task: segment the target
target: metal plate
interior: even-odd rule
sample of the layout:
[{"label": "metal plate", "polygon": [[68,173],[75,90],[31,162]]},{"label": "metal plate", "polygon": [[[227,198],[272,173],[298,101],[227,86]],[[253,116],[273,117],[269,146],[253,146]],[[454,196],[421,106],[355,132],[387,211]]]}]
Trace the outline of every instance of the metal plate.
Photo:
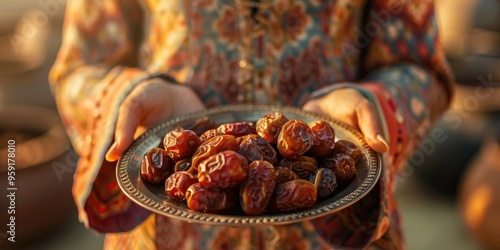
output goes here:
[{"label": "metal plate", "polygon": [[[324,116],[289,107],[284,107],[260,105],[235,105],[221,107],[174,118],[151,129],[137,139],[126,152],[119,161],[116,173],[119,186],[130,199],[145,208],[159,214],[191,222],[230,226],[275,225],[293,223],[311,219],[333,213],[346,207],[357,201],[367,194],[376,184],[381,172],[381,162],[378,154],[368,147],[361,133],[352,127]],[[178,127],[191,127],[198,118],[206,116],[219,124],[240,121],[248,121],[255,122],[264,115],[271,112],[280,112],[289,119],[298,119],[307,123],[317,120],[324,120],[329,122],[335,130],[337,139],[347,139],[361,147],[362,155],[357,165],[357,174],[355,179],[345,188],[328,199],[318,203],[310,208],[284,213],[255,216],[248,216],[237,210],[230,214],[216,214],[197,212],[189,209],[184,201],[177,201],[164,194],[164,184],[152,185],[142,180],[140,176],[140,167],[143,156],[148,150],[159,145],[167,132]]]}]

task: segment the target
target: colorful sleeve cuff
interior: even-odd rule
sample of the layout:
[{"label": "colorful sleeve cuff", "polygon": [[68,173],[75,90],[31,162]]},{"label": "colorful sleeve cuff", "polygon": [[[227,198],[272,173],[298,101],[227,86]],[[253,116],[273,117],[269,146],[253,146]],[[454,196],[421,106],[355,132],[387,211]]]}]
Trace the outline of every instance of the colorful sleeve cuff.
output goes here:
[{"label": "colorful sleeve cuff", "polygon": [[[85,135],[85,144],[80,153],[80,157],[74,177],[73,194],[79,213],[79,219],[88,227],[100,232],[120,232],[130,230],[147,217],[150,213],[145,211],[137,212],[142,209],[137,207],[122,193],[117,184],[115,173],[116,163],[107,162],[104,156],[113,139],[116,122],[120,105],[133,88],[145,80],[150,78],[150,74],[138,68],[123,68],[116,77],[107,83],[94,107],[94,117],[89,117],[88,130],[89,134]],[[134,212],[128,212],[132,208]]]}]

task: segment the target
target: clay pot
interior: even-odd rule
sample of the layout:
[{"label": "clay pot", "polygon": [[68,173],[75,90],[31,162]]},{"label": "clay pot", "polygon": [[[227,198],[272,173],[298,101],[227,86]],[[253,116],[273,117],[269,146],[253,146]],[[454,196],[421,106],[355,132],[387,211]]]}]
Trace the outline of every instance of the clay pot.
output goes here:
[{"label": "clay pot", "polygon": [[483,249],[500,249],[500,152],[500,135],[497,141],[491,139],[483,146],[480,152],[470,166],[463,179],[460,191],[460,197],[459,204],[462,217],[467,228],[473,237]]},{"label": "clay pot", "polygon": [[[0,206],[3,211],[11,205],[11,200],[6,196],[11,192],[15,192],[15,223],[16,244],[23,244],[49,234],[69,219],[69,215],[74,215],[76,210],[71,194],[72,178],[77,159],[73,154],[57,113],[51,110],[27,106],[0,106],[0,174],[1,192]],[[8,150],[9,140],[15,140],[15,186],[16,190],[7,190],[8,170]],[[0,224],[5,226],[10,223],[10,218],[3,214]],[[8,241],[4,237],[1,241]]]},{"label": "clay pot", "polygon": [[21,15],[6,16],[9,18],[0,18],[0,105],[25,105],[40,106],[55,109],[55,103],[49,87],[48,77],[49,71],[56,56],[60,44],[61,32],[59,27],[55,27],[57,23],[55,19],[51,19],[44,23],[40,24],[35,21],[41,15],[40,10],[29,11]]}]

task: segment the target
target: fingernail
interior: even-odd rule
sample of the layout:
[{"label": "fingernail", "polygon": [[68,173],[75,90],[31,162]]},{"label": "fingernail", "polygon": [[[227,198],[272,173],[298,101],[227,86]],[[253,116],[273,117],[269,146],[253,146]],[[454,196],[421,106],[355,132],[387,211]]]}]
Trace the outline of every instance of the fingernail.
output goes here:
[{"label": "fingernail", "polygon": [[381,134],[377,134],[376,138],[385,145],[386,149],[389,150],[389,148],[388,144]]},{"label": "fingernail", "polygon": [[118,142],[116,140],[110,147],[108,151],[107,152],[105,157],[107,161],[113,162],[115,159],[111,157],[111,154],[117,146]]}]

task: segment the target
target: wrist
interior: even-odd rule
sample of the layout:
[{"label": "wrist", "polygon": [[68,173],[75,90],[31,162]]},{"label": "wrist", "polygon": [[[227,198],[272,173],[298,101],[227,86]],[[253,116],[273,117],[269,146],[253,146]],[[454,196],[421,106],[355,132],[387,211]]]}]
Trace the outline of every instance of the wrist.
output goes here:
[{"label": "wrist", "polygon": [[313,99],[321,97],[326,95],[332,92],[340,89],[344,89],[348,88],[356,90],[366,98],[371,101],[373,99],[372,97],[372,93],[368,90],[359,85],[362,83],[337,83],[339,84],[334,84],[320,89],[315,91],[310,95],[310,99]]}]

